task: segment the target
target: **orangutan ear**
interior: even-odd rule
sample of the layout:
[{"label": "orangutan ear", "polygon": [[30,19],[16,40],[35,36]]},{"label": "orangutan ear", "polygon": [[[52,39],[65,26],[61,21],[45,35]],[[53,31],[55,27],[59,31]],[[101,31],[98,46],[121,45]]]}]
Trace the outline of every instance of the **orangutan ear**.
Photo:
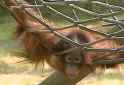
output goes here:
[{"label": "orangutan ear", "polygon": [[90,63],[91,65],[93,61],[96,57],[96,54],[94,53],[86,53],[85,56],[84,61],[85,59],[85,63],[90,65]]}]

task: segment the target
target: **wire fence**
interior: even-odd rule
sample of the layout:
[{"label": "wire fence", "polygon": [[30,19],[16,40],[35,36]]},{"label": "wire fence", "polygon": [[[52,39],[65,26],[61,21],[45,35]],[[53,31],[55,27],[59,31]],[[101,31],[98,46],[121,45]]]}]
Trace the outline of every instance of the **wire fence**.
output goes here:
[{"label": "wire fence", "polygon": [[[117,16],[119,15],[123,15],[124,13],[124,8],[120,6],[116,6],[108,3],[105,3],[97,1],[90,0],[74,1],[46,1],[48,2],[41,0],[30,0],[29,3],[26,2],[22,0],[17,0],[15,1],[19,4],[15,5],[8,5],[4,6],[7,7],[9,9],[16,8],[20,8],[24,10],[27,14],[33,18],[46,27],[46,29],[28,29],[28,31],[39,32],[49,32],[54,34],[59,37],[63,39],[67,42],[71,43],[78,46],[76,48],[72,48],[64,51],[67,52],[76,49],[80,49],[80,48],[84,50],[85,51],[102,52],[108,52],[112,53],[110,55],[123,53],[124,51],[124,45],[120,46],[122,47],[108,49],[104,48],[100,49],[101,48],[89,48],[90,46],[100,42],[102,42],[106,40],[123,40],[124,38],[124,36],[117,36],[115,35],[119,34],[124,31],[124,20],[120,20]],[[90,43],[81,44],[74,41],[67,37],[62,33],[61,33],[57,30],[60,30],[72,28],[73,27],[77,27],[81,30],[92,32],[101,35],[105,37],[103,38],[98,40]],[[64,27],[53,27],[46,23],[42,15],[42,12],[40,8],[41,8],[43,7],[51,11],[51,13],[57,14],[57,16],[61,16],[64,20],[69,22],[72,24]],[[85,24],[94,21],[102,21],[106,23],[102,26],[105,27],[116,26],[117,29],[118,27],[118,31],[110,33],[102,32],[92,29],[88,28]],[[79,6],[78,3],[87,4],[87,3],[92,5],[97,4],[104,7],[108,9],[109,12],[107,13],[98,13],[84,8]],[[95,61],[92,63],[97,64],[109,64],[124,63],[124,58],[117,58],[119,59],[115,59],[101,60]],[[66,7],[64,6],[70,7],[73,14],[73,17],[68,16],[68,15],[63,13],[63,12],[58,10],[54,7],[52,7],[58,5],[56,6]],[[85,13],[91,16],[91,19],[81,20],[77,12],[78,11]],[[37,11],[37,13],[36,15],[34,14],[28,9],[33,8]],[[3,5],[0,6],[3,7]],[[113,29],[115,29],[114,27]],[[105,54],[104,56],[106,56]],[[110,18],[111,17],[113,18]]]}]

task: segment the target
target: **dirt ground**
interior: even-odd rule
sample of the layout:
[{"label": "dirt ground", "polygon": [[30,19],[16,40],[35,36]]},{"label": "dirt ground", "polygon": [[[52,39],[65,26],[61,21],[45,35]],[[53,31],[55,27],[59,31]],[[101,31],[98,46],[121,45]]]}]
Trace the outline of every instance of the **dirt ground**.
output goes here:
[{"label": "dirt ground", "polygon": [[[34,69],[34,66],[28,63],[16,63],[22,59],[15,57],[11,57],[8,53],[7,57],[0,57],[0,85],[36,85],[41,82],[51,74],[52,73],[50,72],[54,70],[52,69],[47,65],[46,65],[44,70],[45,71],[41,72],[41,69]],[[77,84],[78,85],[124,85],[124,73],[123,73],[124,71],[122,67],[120,71],[120,69],[109,69],[105,71],[100,73],[100,72],[95,73],[90,75]]]}]

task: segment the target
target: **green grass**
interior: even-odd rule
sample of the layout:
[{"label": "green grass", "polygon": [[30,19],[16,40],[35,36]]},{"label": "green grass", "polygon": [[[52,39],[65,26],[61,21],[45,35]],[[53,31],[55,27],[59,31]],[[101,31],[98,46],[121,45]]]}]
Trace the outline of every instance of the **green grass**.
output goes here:
[{"label": "green grass", "polygon": [[10,40],[12,37],[12,33],[13,33],[15,29],[14,30],[15,26],[15,23],[13,19],[11,19],[13,18],[8,15],[7,17],[5,16],[0,16],[0,40]]},{"label": "green grass", "polygon": [[9,52],[10,48],[12,45],[13,35],[14,30],[15,32],[15,25],[16,27],[15,22],[14,20],[6,10],[0,9],[0,54],[5,54]]}]

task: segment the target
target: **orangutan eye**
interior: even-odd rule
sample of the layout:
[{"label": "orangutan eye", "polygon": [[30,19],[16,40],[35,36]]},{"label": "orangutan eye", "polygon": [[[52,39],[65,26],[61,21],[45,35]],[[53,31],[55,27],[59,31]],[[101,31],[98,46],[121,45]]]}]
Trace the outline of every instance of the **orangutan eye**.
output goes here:
[{"label": "orangutan eye", "polygon": [[80,57],[76,57],[74,60],[74,63],[81,63],[81,58]]},{"label": "orangutan eye", "polygon": [[71,56],[66,56],[65,59],[65,61],[69,63],[73,61],[72,60]]}]

